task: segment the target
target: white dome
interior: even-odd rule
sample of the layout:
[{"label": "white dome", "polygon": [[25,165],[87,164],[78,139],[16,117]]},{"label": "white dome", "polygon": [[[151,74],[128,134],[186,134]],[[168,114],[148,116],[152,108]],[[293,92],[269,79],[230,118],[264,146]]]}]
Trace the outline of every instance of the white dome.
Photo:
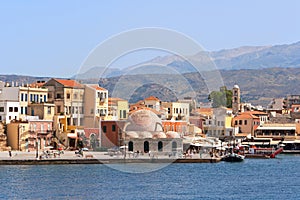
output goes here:
[{"label": "white dome", "polygon": [[239,89],[239,87],[236,83],[233,87],[235,89]]}]

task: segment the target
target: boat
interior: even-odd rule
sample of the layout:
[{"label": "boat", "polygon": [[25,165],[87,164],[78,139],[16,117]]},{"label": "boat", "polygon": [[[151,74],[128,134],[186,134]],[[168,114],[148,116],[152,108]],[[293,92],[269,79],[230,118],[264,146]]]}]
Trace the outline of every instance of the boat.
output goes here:
[{"label": "boat", "polygon": [[271,148],[249,148],[249,152],[247,153],[245,153],[245,157],[248,158],[274,158],[283,151],[283,148],[277,148],[279,149]]},{"label": "boat", "polygon": [[230,153],[226,155],[222,158],[222,161],[231,162],[242,162],[244,160],[245,156],[235,153]]}]

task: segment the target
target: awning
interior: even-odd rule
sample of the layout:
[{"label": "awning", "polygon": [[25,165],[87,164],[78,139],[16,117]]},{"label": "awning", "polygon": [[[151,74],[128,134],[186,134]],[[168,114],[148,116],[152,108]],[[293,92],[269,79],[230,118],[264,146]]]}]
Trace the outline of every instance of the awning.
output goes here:
[{"label": "awning", "polygon": [[296,127],[293,126],[293,127],[288,126],[290,127],[274,127],[276,126],[272,127],[265,127],[261,126],[263,127],[258,127],[257,130],[275,130],[273,131],[280,130],[296,130]]},{"label": "awning", "polygon": [[77,134],[73,133],[68,133],[67,136],[68,138],[77,139]]}]

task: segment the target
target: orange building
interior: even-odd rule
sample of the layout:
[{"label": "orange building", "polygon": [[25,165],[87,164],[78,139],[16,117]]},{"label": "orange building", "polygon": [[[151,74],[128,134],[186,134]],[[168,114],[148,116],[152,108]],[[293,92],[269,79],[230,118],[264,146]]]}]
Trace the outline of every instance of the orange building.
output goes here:
[{"label": "orange building", "polygon": [[233,118],[232,122],[232,126],[235,127],[239,127],[239,133],[247,133],[252,135],[250,136],[254,136],[254,132],[260,124],[260,117],[254,115],[248,112],[244,112]]}]

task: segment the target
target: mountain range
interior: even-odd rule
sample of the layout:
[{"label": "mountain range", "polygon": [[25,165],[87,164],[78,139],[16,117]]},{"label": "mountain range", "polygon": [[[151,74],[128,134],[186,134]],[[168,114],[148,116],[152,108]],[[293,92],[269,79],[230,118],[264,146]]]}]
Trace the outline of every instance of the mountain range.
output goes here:
[{"label": "mountain range", "polygon": [[[238,48],[207,52],[200,52],[191,56],[187,56],[189,61],[193,60],[203,64],[205,70],[211,70],[205,67],[208,58],[216,65],[216,69],[223,70],[255,69],[270,68],[276,67],[291,68],[300,67],[300,41],[292,44],[261,46],[244,46]],[[175,55],[169,55],[167,56],[157,57],[139,64],[122,69],[114,68],[107,68],[95,66],[86,71],[76,75],[82,79],[93,79],[102,77],[113,77],[128,74],[137,73],[150,74],[157,73],[155,74],[185,73],[196,72],[196,68],[186,60],[179,56]]]},{"label": "mountain range", "polygon": [[[191,59],[201,60],[203,56],[209,55],[219,70],[225,86],[230,89],[236,84],[240,85],[242,101],[265,106],[274,98],[282,98],[289,94],[300,94],[300,42],[288,45],[283,45],[252,47],[246,46],[233,49],[222,50],[213,52],[204,52],[191,56]],[[207,101],[208,93],[206,82],[201,75],[201,72],[196,72],[194,67],[190,63],[178,56],[168,56],[158,57],[140,64],[123,69],[94,67],[88,71],[69,78],[74,78],[84,83],[98,83],[103,87],[109,90],[109,95],[118,95],[125,96],[130,94],[129,102],[135,102],[151,95],[156,96],[163,101],[173,101],[185,97],[194,95],[198,101]],[[51,77],[36,77],[16,75],[0,75],[0,80],[6,82],[30,83],[39,80],[47,80]],[[116,94],[116,88],[120,86],[120,82],[124,90],[119,90]]]}]

